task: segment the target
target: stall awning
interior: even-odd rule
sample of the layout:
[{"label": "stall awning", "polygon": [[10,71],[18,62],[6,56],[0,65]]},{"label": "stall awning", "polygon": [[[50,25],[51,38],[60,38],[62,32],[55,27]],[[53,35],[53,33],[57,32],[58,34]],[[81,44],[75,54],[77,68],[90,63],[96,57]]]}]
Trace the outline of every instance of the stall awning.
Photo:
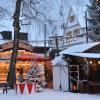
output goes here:
[{"label": "stall awning", "polygon": [[100,44],[100,42],[94,42],[92,43],[86,43],[72,46],[68,48],[67,49],[60,52],[61,55],[69,55],[81,57],[90,58],[100,58],[100,53],[99,52],[97,53],[93,52],[93,53],[88,52],[90,53],[87,53],[83,52],[91,48],[96,46],[96,45]]},{"label": "stall awning", "polygon": [[90,58],[99,58],[100,60],[100,53],[75,53],[67,52],[63,54],[68,55],[69,55],[81,57]]},{"label": "stall awning", "polygon": [[30,55],[26,56],[27,55],[20,55],[22,56],[18,56],[17,59],[17,60],[28,61],[35,61],[39,62],[50,61],[50,59],[49,58],[41,57],[43,56],[33,55],[35,56]]},{"label": "stall awning", "polygon": [[95,42],[91,43],[85,43],[77,45],[76,45],[69,47],[66,49],[60,52],[60,54],[63,54],[67,52],[77,53],[77,52],[81,53],[99,44],[100,44],[100,42]]}]

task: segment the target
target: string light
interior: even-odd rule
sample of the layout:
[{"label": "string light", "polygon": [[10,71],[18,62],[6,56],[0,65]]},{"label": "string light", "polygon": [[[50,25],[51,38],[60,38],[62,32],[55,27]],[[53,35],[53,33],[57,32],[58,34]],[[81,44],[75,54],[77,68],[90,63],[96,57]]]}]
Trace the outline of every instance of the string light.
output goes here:
[{"label": "string light", "polygon": [[90,61],[90,65],[91,64],[94,62]]},{"label": "string light", "polygon": [[98,64],[100,64],[100,61],[98,61]]}]

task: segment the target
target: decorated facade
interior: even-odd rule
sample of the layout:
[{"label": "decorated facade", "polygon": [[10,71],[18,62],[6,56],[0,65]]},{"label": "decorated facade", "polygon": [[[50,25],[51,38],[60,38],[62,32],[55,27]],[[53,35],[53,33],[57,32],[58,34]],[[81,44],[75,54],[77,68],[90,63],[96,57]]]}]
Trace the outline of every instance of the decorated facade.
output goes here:
[{"label": "decorated facade", "polygon": [[69,84],[69,91],[75,92],[79,92],[96,93],[100,93],[100,77],[99,79],[100,71],[100,42],[95,42],[93,43],[88,43],[77,45],[70,47],[67,49],[61,52],[60,54],[63,55],[64,58],[67,63],[68,71],[67,76],[69,80],[68,84],[67,85]]},{"label": "decorated facade", "polygon": [[[19,78],[19,74],[22,74],[23,82],[27,80],[26,79],[27,75],[26,77],[27,72],[30,68],[33,63],[36,62],[38,66],[38,68],[43,69],[42,72],[43,70],[43,75],[45,78],[45,68],[49,69],[48,68],[49,66],[50,65],[46,64],[50,62],[50,59],[49,58],[45,58],[44,55],[44,47],[42,46],[34,46],[31,44],[27,42],[28,41],[24,39],[24,40],[21,41],[20,39],[19,45],[17,58],[16,67],[16,82],[20,81],[18,80]],[[5,35],[3,38],[2,34],[4,33],[5,33],[3,30],[3,33],[1,32],[2,33],[0,36],[1,36],[0,39],[1,39],[0,42],[1,40],[0,47],[0,83],[3,83],[7,81],[7,77],[9,68],[10,59],[12,52],[13,42],[12,40],[8,40],[7,36],[5,40],[4,39]],[[50,49],[47,46],[46,51]],[[9,33],[8,31],[7,35]],[[22,71],[19,70],[22,69]],[[50,70],[51,72],[53,71],[51,70]]]}]

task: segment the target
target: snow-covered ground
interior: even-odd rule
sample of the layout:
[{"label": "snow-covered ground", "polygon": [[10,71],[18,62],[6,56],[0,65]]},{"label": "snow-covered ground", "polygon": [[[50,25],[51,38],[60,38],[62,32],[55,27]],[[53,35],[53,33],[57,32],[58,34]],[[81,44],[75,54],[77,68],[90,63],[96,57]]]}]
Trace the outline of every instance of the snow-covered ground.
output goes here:
[{"label": "snow-covered ground", "polygon": [[0,100],[100,100],[100,95],[98,94],[83,94],[75,93],[65,92],[57,91],[49,90],[45,90],[42,92],[36,93],[29,95],[24,95],[26,94],[22,95],[19,95],[14,93],[16,92],[12,91],[9,90],[7,94],[4,94],[0,93]]}]

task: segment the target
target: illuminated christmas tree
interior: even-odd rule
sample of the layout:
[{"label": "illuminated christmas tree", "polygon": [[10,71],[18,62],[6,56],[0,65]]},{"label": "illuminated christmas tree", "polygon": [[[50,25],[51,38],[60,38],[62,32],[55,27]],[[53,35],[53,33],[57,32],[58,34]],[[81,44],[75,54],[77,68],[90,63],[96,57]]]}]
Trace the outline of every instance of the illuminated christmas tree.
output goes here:
[{"label": "illuminated christmas tree", "polygon": [[44,75],[44,71],[42,67],[44,67],[39,65],[36,63],[37,62],[33,63],[30,67],[30,68],[27,72],[27,82],[32,82],[36,83],[37,90],[40,90],[45,87],[46,84]]}]

